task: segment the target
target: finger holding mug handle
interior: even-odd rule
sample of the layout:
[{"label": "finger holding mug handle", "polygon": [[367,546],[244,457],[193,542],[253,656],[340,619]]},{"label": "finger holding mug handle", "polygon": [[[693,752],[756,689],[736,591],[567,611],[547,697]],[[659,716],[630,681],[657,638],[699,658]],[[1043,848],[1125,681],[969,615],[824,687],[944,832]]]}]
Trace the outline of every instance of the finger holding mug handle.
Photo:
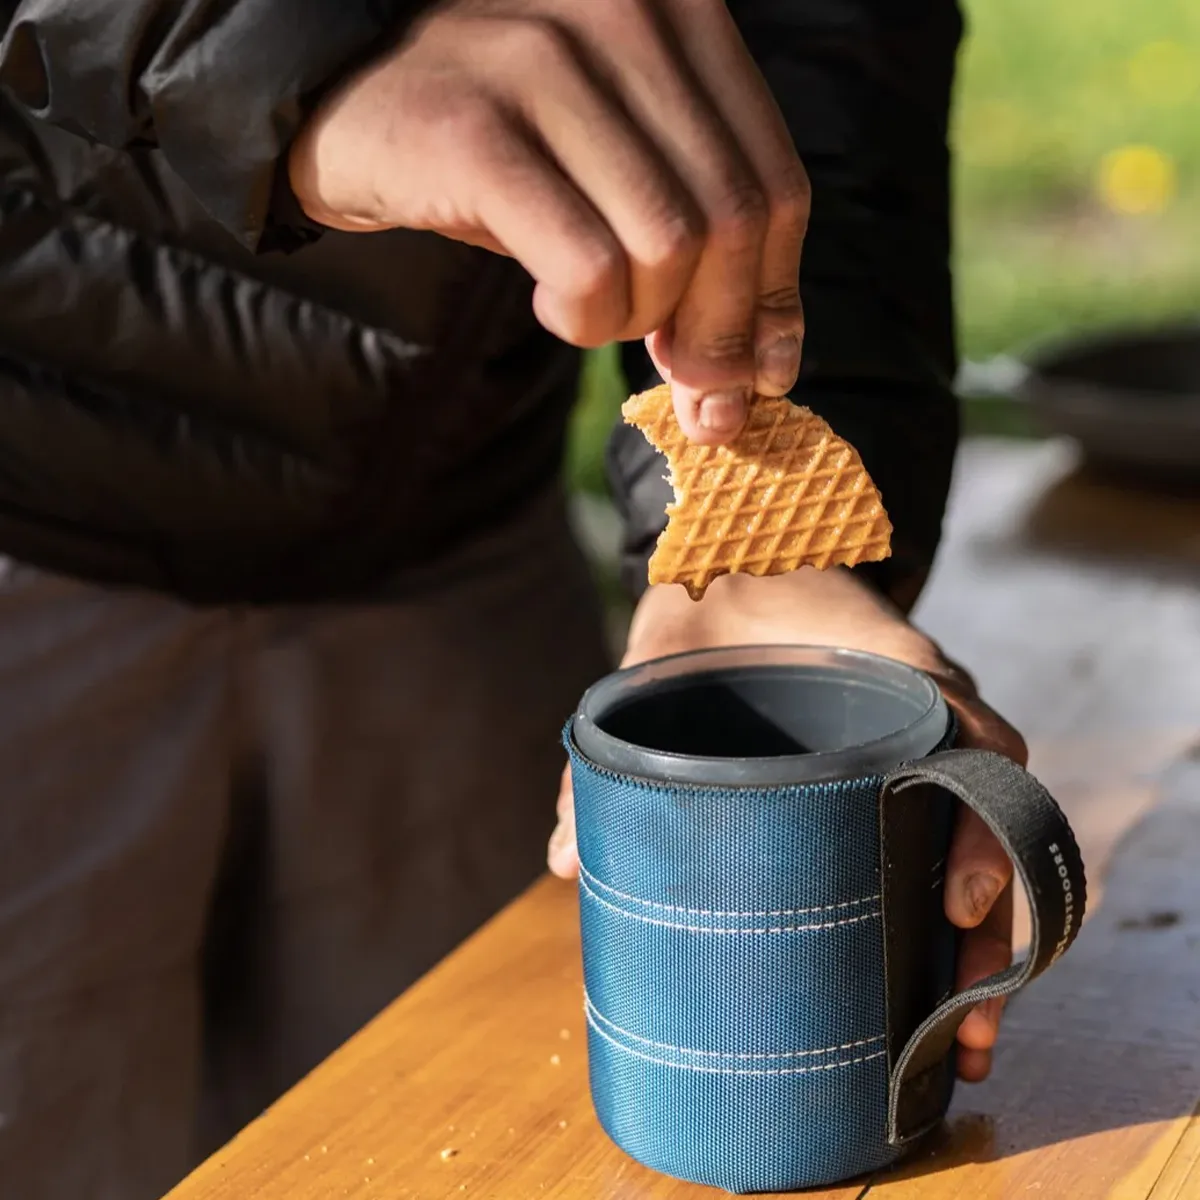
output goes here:
[{"label": "finger holding mug handle", "polygon": [[888,1115],[888,1139],[897,1146],[916,1140],[940,1120],[944,1107],[944,1065],[963,1021],[978,1005],[1007,998],[1045,971],[1069,948],[1079,931],[1086,903],[1086,875],[1075,837],[1062,811],[1044,787],[1010,757],[984,750],[948,750],[899,767],[885,778],[880,801],[880,849],[885,956],[890,966],[905,961],[904,941],[912,936],[915,906],[927,903],[914,888],[908,861],[913,838],[923,836],[923,807],[941,792],[954,796],[988,827],[1008,856],[1029,897],[1031,916],[1031,938],[1027,956],[947,997],[912,1030],[910,1016],[902,1010],[905,981],[887,972],[890,1081]]}]

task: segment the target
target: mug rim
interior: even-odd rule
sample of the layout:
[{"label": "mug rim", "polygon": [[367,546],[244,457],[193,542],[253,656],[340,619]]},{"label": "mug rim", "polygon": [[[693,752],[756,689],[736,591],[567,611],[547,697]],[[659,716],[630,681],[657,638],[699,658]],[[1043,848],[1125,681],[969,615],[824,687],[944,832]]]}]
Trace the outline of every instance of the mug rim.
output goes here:
[{"label": "mug rim", "polygon": [[[929,674],[904,662],[866,651],[819,645],[753,643],[679,652],[617,669],[591,685],[584,693],[571,720],[571,739],[576,750],[595,765],[622,775],[659,782],[725,787],[789,786],[883,775],[906,761],[923,758],[942,744],[951,726],[950,710],[940,689]],[[855,746],[781,756],[708,756],[660,750],[627,741],[603,730],[599,723],[607,710],[596,711],[604,702],[643,686],[695,674],[717,673],[723,668],[792,668],[810,675],[821,671],[844,686],[861,687],[902,699],[915,700],[913,719],[903,727]]]}]

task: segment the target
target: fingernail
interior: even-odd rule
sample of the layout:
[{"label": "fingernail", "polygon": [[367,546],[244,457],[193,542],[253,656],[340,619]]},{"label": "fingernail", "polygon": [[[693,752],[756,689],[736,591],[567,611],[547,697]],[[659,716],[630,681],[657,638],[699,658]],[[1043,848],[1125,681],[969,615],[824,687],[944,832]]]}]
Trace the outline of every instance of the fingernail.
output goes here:
[{"label": "fingernail", "polygon": [[757,391],[772,393],[786,393],[795,385],[800,367],[801,349],[800,339],[795,334],[785,334],[757,354]]},{"label": "fingernail", "polygon": [[714,433],[735,433],[744,425],[748,396],[745,391],[738,392],[712,393],[704,396],[701,400],[698,412],[698,423],[704,429]]},{"label": "fingernail", "polygon": [[965,886],[965,892],[968,910],[976,921],[982,921],[990,910],[1000,892],[1000,883],[994,876],[984,873],[979,873],[968,877]]}]

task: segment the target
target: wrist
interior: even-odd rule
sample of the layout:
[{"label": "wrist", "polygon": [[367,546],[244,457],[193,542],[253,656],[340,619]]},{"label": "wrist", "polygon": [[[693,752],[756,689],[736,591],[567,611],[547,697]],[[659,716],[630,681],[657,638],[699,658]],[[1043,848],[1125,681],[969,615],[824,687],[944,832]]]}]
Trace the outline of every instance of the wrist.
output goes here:
[{"label": "wrist", "polygon": [[625,661],[632,662],[686,650],[737,644],[786,642],[855,647],[906,661],[930,670],[942,670],[946,660],[935,643],[907,621],[904,615],[867,583],[842,567],[824,571],[806,568],[783,575],[761,578],[738,574],[716,579],[700,602],[692,602],[681,587],[651,586],[639,603],[631,624]]}]

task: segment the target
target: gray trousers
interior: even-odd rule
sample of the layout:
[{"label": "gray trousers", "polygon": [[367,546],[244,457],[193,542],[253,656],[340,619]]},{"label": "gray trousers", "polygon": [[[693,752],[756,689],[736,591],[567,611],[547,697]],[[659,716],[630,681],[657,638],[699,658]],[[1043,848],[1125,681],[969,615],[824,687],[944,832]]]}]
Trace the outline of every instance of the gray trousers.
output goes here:
[{"label": "gray trousers", "polygon": [[0,578],[0,1196],[5,1200],[152,1200],[339,1044],[541,871],[561,765],[560,727],[584,686],[607,667],[597,606],[556,497],[545,497],[515,523],[385,597],[355,606],[263,610],[195,609],[159,595],[110,591],[7,564]]}]

